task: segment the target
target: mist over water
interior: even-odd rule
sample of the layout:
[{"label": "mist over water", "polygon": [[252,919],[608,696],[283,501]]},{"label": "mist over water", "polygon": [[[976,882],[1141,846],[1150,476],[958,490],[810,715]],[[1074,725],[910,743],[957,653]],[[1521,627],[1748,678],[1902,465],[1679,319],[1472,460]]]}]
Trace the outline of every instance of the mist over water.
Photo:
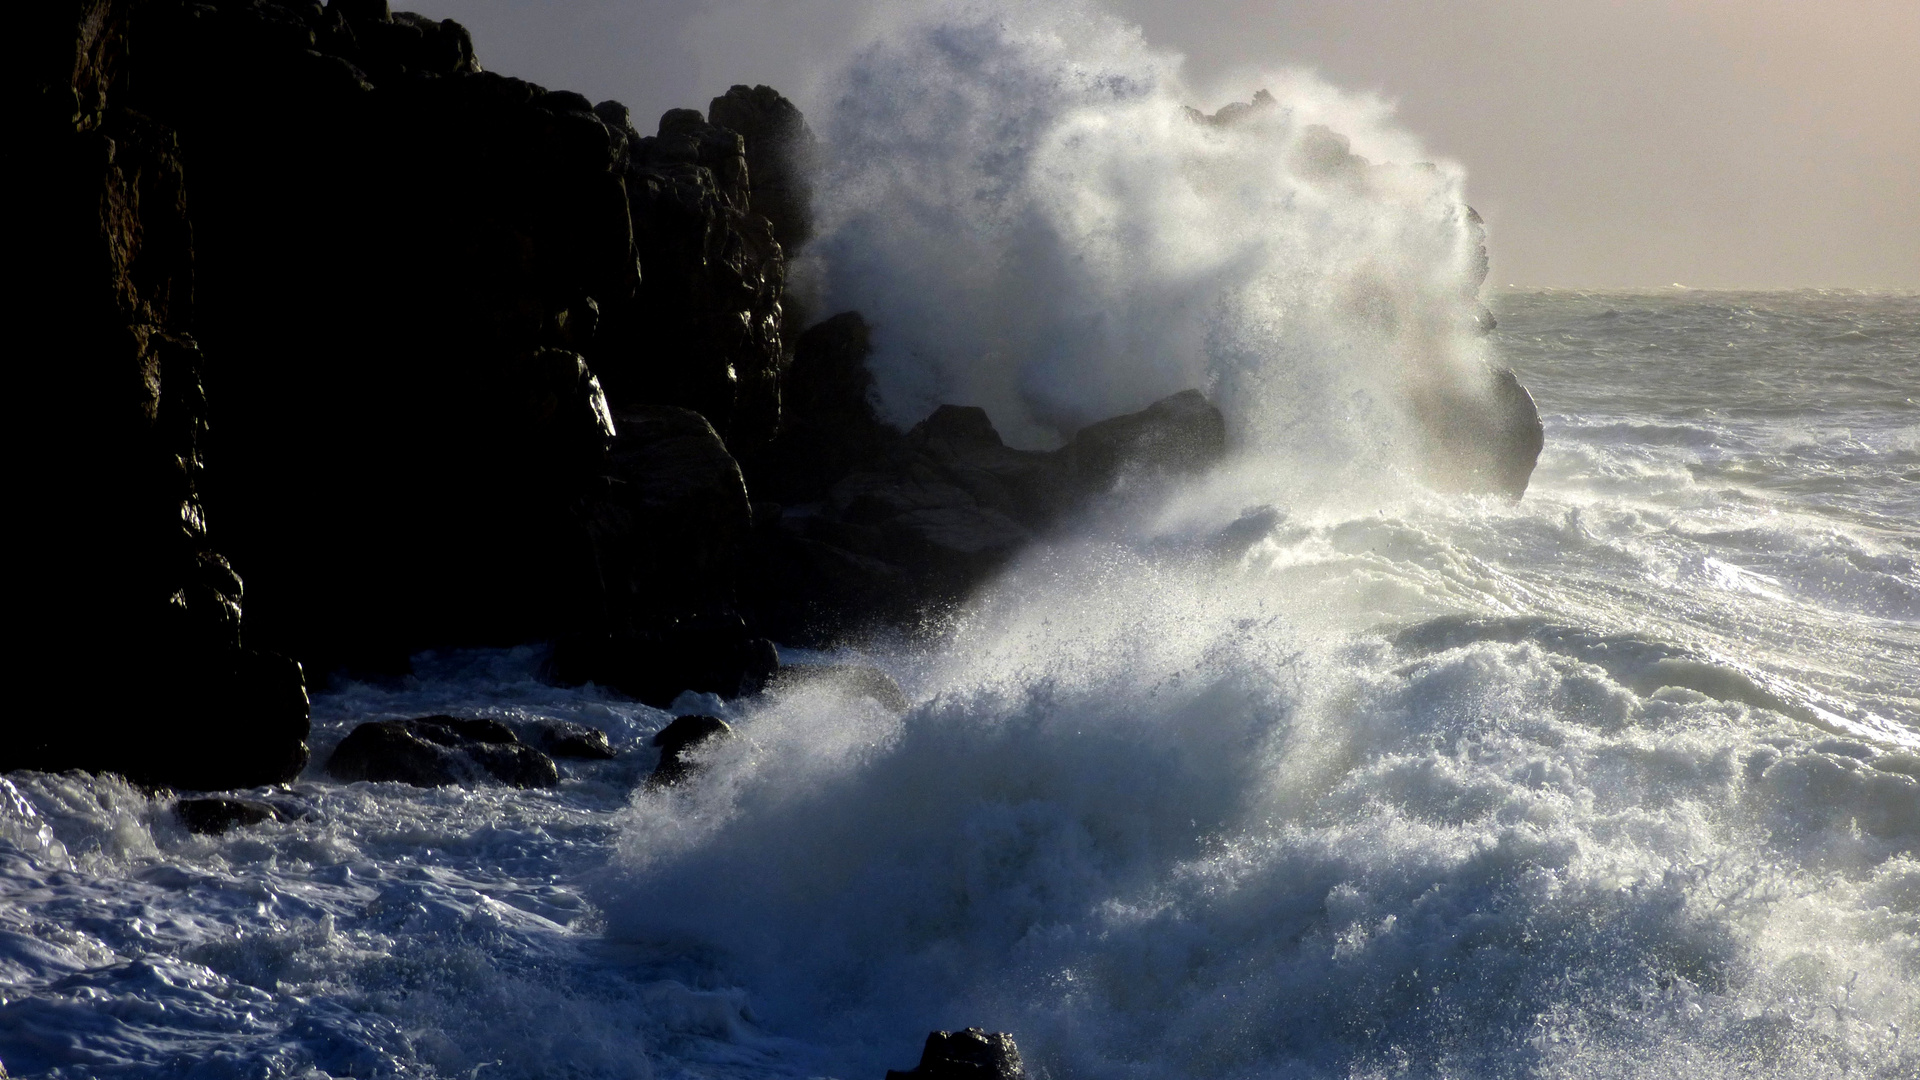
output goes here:
[{"label": "mist over water", "polygon": [[[1174,491],[1148,492],[1039,545],[932,633],[784,659],[862,661],[893,673],[911,703],[903,714],[827,681],[738,703],[686,694],[670,711],[540,681],[538,648],[421,656],[405,681],[342,685],[315,698],[315,762],[361,721],[433,713],[585,722],[609,732],[617,760],[573,765],[554,791],[335,783],[316,768],[276,799],[289,818],[212,838],[187,835],[167,801],[106,778],[18,774],[0,788],[0,1053],[13,1076],[868,1077],[913,1064],[928,1029],[975,1025],[1014,1033],[1035,1075],[1066,1078],[1912,1077],[1920,1068],[1920,297],[1864,293],[1488,295],[1501,329],[1474,333],[1478,248],[1457,168],[1432,166],[1378,104],[1284,72],[1260,82],[1274,100],[1225,124],[1194,122],[1179,63],[1092,7],[957,5],[902,17],[840,76],[836,107],[816,117],[834,171],[806,274],[818,315],[854,306],[875,322],[880,402],[902,424],[947,401],[983,405],[1011,443],[1047,447],[1080,425],[1197,386],[1228,412],[1232,460]],[[1490,364],[1512,364],[1540,401],[1547,445],[1525,500],[1445,495],[1420,486],[1414,404],[1436,387],[1472,391]],[[704,748],[695,781],[646,789],[653,733],[690,712],[725,716],[740,737]]]}]

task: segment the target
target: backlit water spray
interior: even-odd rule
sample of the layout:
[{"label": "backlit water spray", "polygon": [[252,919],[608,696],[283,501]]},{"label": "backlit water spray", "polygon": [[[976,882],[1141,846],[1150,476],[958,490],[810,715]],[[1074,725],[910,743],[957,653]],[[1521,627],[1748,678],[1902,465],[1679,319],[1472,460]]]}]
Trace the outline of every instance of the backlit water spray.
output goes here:
[{"label": "backlit water spray", "polygon": [[[693,751],[700,772],[670,789],[645,785],[669,713],[600,689],[543,682],[541,647],[421,654],[405,678],[339,682],[314,697],[314,766],[292,786],[256,791],[276,819],[210,837],[186,830],[172,795],[89,774],[15,773],[0,782],[0,1049],[10,1075],[69,1077],[877,1078],[914,1062],[928,1030],[973,1025],[1014,1033],[1034,1078],[1913,1078],[1920,1057],[1920,297],[1833,293],[1475,293],[1483,268],[1458,169],[1425,155],[1375,102],[1284,71],[1205,94],[1130,28],[1085,4],[893,6],[887,31],[844,66],[812,120],[824,143],[820,232],[797,275],[813,317],[855,307],[874,324],[879,405],[904,425],[942,401],[983,406],[1010,443],[1049,448],[1090,422],[1196,387],[1226,412],[1230,457],[1209,475],[1124,500],[1038,544],[931,634],[784,660],[872,663],[900,680],[904,711],[823,677],[754,700],[685,695],[670,712],[721,715],[738,735]],[[531,727],[558,718],[603,730],[617,756],[571,763],[556,789],[339,782],[320,765],[356,724],[441,713]],[[1547,442],[1524,499],[1449,492],[1498,367],[1511,364],[1539,397]]]},{"label": "backlit water spray", "polygon": [[1622,520],[1558,474],[1523,504],[1422,493],[1435,441],[1421,410],[1486,391],[1489,348],[1475,326],[1481,253],[1455,168],[1429,164],[1378,105],[1298,75],[1277,75],[1246,105],[1196,117],[1177,62],[1097,10],[1055,5],[1039,11],[970,7],[909,23],[858,57],[824,126],[833,171],[811,273],[829,308],[858,307],[875,323],[879,402],[904,425],[942,401],[983,405],[1011,443],[1049,447],[1084,423],[1193,386],[1222,404],[1238,454],[1223,472],[1109,527],[1036,550],[973,603],[934,650],[880,649],[916,704],[904,715],[820,688],[745,713],[700,786],[635,799],[604,900],[614,935],[708,950],[773,1028],[819,1040],[846,1076],[910,1062],[921,1032],[973,1024],[1011,1032],[1052,1077],[1902,1075],[1916,1060],[1920,802],[1901,764],[1909,729],[1744,662],[1736,616],[1700,585],[1677,612],[1651,599],[1690,500]]}]

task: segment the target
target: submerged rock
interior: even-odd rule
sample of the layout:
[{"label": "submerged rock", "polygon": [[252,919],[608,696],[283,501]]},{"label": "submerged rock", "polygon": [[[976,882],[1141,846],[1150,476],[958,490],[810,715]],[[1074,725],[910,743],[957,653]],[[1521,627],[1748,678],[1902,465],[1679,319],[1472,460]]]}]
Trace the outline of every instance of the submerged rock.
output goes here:
[{"label": "submerged rock", "polygon": [[936,1031],[929,1033],[920,1063],[911,1071],[888,1070],[886,1080],[1024,1080],[1026,1076],[1019,1052],[1011,1035],[1006,1033],[990,1033],[978,1028],[968,1028],[961,1032]]},{"label": "submerged rock", "polygon": [[478,783],[490,780],[522,788],[556,786],[560,776],[552,759],[521,742],[506,725],[490,720],[432,716],[408,720],[361,723],[337,746],[326,767],[329,774],[342,781],[399,782],[422,787]]},{"label": "submerged rock", "polygon": [[270,804],[252,800],[229,798],[191,798],[179,800],[174,806],[175,814],[189,831],[197,834],[218,835],[237,827],[287,820],[287,815]]},{"label": "submerged rock", "polygon": [[733,728],[716,716],[690,715],[677,718],[653,737],[652,744],[660,749],[660,759],[647,784],[654,787],[670,786],[687,778],[699,768],[698,764],[687,759],[687,753],[712,740],[732,738]]}]

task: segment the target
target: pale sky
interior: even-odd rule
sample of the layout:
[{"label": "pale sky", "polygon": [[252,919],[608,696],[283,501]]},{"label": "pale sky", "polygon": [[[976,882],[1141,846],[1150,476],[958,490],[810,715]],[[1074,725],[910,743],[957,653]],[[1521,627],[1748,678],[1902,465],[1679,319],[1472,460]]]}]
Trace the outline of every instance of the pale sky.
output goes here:
[{"label": "pale sky", "polygon": [[[1107,0],[1108,8],[1141,25],[1150,44],[1186,55],[1192,82],[1220,88],[1219,100],[1192,103],[1210,109],[1260,88],[1238,85],[1237,72],[1307,67],[1344,89],[1376,93],[1397,103],[1399,119],[1432,153],[1465,165],[1470,199],[1489,221],[1495,286],[1628,287],[1834,287],[1920,289],[1920,0]],[[885,0],[402,0],[396,5],[467,24],[484,67],[631,106],[641,127],[669,106],[699,107],[734,83],[770,83],[815,110],[819,81],[854,47]]]}]

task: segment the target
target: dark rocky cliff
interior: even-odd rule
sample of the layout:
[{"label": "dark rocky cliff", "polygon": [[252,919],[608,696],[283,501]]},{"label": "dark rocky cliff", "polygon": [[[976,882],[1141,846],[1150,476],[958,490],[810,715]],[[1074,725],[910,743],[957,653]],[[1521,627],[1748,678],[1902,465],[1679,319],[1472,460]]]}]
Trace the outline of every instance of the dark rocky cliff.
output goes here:
[{"label": "dark rocky cliff", "polygon": [[80,0],[29,5],[12,20],[20,53],[8,85],[19,178],[13,284],[13,439],[25,479],[14,530],[25,569],[13,597],[19,669],[28,694],[0,736],[0,769],[87,766],[196,787],[218,787],[290,777],[306,762],[307,704],[300,670],[293,660],[243,644],[241,581],[210,535],[205,493],[210,364],[197,339],[195,233],[182,150],[173,128],[129,107],[130,20],[139,6],[129,0]]},{"label": "dark rocky cliff", "polygon": [[211,789],[286,780],[306,763],[306,674],[399,672],[419,649],[551,642],[554,680],[599,682],[662,706],[686,689],[738,695],[762,686],[778,663],[770,638],[817,643],[887,620],[911,620],[960,597],[1063,516],[1219,458],[1226,440],[1219,413],[1193,392],[1088,428],[1050,455],[1006,448],[981,410],[947,406],[905,433],[874,418],[863,319],[845,312],[802,332],[784,297],[788,253],[807,240],[815,142],[797,108],[768,87],[735,87],[700,111],[672,109],[644,133],[625,108],[484,71],[464,28],[356,0],[64,0],[28,6],[10,90],[25,178],[15,432],[26,483],[25,663],[40,700],[0,729],[0,768],[111,768],[149,783]]}]

